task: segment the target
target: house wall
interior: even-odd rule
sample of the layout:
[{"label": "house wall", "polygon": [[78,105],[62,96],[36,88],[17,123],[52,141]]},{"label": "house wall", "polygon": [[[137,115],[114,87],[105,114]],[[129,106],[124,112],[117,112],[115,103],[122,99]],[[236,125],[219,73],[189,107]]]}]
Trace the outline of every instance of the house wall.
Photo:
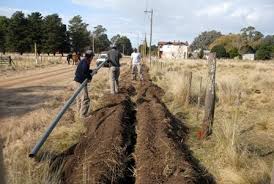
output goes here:
[{"label": "house wall", "polygon": [[253,60],[251,61],[255,60],[255,54],[244,54],[242,58],[244,60]]},{"label": "house wall", "polygon": [[184,45],[163,45],[160,49],[161,54],[161,58],[166,59],[187,59],[188,55],[188,47]]}]

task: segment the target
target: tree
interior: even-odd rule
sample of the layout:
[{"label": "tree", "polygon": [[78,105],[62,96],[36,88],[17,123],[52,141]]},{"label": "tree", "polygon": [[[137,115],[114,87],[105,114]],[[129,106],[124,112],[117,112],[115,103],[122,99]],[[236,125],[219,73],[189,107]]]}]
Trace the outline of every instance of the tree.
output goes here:
[{"label": "tree", "polygon": [[202,59],[203,59],[204,55],[204,49],[201,49],[198,55],[199,58]]},{"label": "tree", "polygon": [[0,52],[1,52],[5,53],[7,49],[6,47],[7,41],[7,35],[9,20],[8,18],[4,16],[0,16]]},{"label": "tree", "polygon": [[256,51],[256,59],[259,60],[266,60],[271,59],[272,48],[271,46],[263,45]]},{"label": "tree", "polygon": [[90,44],[90,32],[87,30],[88,24],[84,23],[80,15],[76,15],[78,16],[74,16],[69,22],[70,23],[69,28],[69,34],[71,39],[72,47],[73,50],[79,52],[84,52],[84,51]]},{"label": "tree", "polygon": [[130,40],[125,36],[122,36],[116,40],[117,49],[122,53],[126,55],[130,55],[133,51],[132,45]]},{"label": "tree", "polygon": [[44,32],[43,45],[43,51],[46,53],[52,53],[54,54],[63,50],[62,47],[63,47],[66,36],[66,33],[65,26],[62,22],[62,19],[57,15],[59,14],[53,14],[45,17],[43,27]]},{"label": "tree", "polygon": [[29,34],[30,32],[29,38],[30,36],[30,40],[32,51],[34,51],[34,43],[38,44],[37,45],[37,52],[40,53],[42,49],[42,45],[43,33],[43,19],[42,15],[38,12],[34,12],[29,15],[28,16],[27,21],[28,19],[28,27],[30,31]]},{"label": "tree", "polygon": [[59,51],[62,53],[63,56],[63,53],[69,53],[71,50],[70,40],[69,33],[67,30],[67,28],[65,24],[63,24],[61,30],[61,36],[63,40],[61,43]]},{"label": "tree", "polygon": [[96,26],[94,31],[93,33],[95,45],[95,52],[99,52],[106,51],[109,47],[111,43],[108,38],[107,34],[104,32],[108,31],[101,25],[97,25],[99,26]]},{"label": "tree", "polygon": [[116,43],[118,39],[120,39],[121,36],[118,34],[114,36],[111,38],[111,43],[114,44]]},{"label": "tree", "polygon": [[237,48],[232,48],[231,51],[230,49],[228,53],[230,58],[232,59],[240,55],[239,54],[239,53]]},{"label": "tree", "polygon": [[95,52],[99,52],[106,51],[109,47],[111,43],[108,38],[107,34],[103,34],[95,38]]},{"label": "tree", "polygon": [[221,36],[214,41],[214,42],[210,44],[209,49],[211,49],[215,46],[218,45],[222,45],[224,46],[226,50],[230,50],[234,48],[240,49],[238,48],[240,48],[242,44],[241,43],[241,36],[238,34],[228,34],[230,35],[225,35]]},{"label": "tree", "polygon": [[158,46],[154,45],[151,46],[151,51],[152,55],[157,56],[158,54]]},{"label": "tree", "polygon": [[251,43],[260,39],[263,37],[263,34],[255,29],[255,27],[251,26],[244,28],[241,29],[241,35],[243,39],[246,43],[247,44],[251,44]]},{"label": "tree", "polygon": [[139,50],[141,54],[143,57],[147,56],[148,51],[149,49],[147,43],[146,36],[142,44],[140,45],[139,46]]},{"label": "tree", "polygon": [[190,47],[191,47],[192,50],[201,49],[208,49],[210,44],[214,42],[215,40],[221,36],[222,36],[221,32],[218,32],[214,30],[210,31],[208,31],[202,32],[198,37],[197,36],[194,40]]},{"label": "tree", "polygon": [[101,36],[99,35],[105,34],[106,30],[107,32],[106,28],[105,28],[101,25],[97,25],[95,28],[94,32],[92,33],[95,34],[96,37]]},{"label": "tree", "polygon": [[7,45],[10,51],[14,52],[18,52],[21,54],[23,54],[25,52],[29,52],[31,43],[30,32],[28,28],[28,21],[25,16],[21,11],[18,11],[14,13],[10,19],[7,34]]},{"label": "tree", "polygon": [[274,35],[268,35],[264,37],[262,41],[262,44],[270,45],[274,45]]},{"label": "tree", "polygon": [[219,58],[224,58],[228,57],[228,55],[223,45],[218,45],[214,46],[211,50],[211,52],[216,52],[216,57]]}]

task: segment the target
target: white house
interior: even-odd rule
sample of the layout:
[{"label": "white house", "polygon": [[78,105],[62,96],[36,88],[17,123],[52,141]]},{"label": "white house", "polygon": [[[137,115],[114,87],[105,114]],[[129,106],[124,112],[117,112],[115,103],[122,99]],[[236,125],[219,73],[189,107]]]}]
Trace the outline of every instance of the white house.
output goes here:
[{"label": "white house", "polygon": [[172,42],[158,42],[158,56],[159,58],[168,59],[187,59],[188,57],[188,43],[186,42],[179,42],[181,41],[175,42],[176,41]]},{"label": "white house", "polygon": [[255,59],[255,54],[244,54],[242,57],[243,60],[249,60],[254,61]]}]

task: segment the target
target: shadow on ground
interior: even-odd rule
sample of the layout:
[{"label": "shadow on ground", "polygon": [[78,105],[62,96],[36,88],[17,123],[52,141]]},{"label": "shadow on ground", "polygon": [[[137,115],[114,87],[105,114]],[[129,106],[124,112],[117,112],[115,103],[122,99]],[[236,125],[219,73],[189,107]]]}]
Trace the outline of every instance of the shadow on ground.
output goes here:
[{"label": "shadow on ground", "polygon": [[41,108],[43,104],[44,104],[50,100],[58,100],[58,98],[54,97],[52,93],[58,90],[62,90],[66,91],[64,86],[31,86],[29,87],[11,88],[7,89],[3,88],[0,88],[0,117],[2,118],[13,117],[17,117],[25,114],[38,108]]}]

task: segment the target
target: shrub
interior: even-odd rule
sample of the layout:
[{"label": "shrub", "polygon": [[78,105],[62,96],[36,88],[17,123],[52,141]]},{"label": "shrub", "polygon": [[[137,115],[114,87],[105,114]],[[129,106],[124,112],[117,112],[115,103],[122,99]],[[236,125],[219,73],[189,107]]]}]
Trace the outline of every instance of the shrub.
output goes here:
[{"label": "shrub", "polygon": [[260,46],[256,53],[256,59],[259,60],[266,60],[271,59],[271,52],[272,54],[271,46],[262,45],[264,46]]},{"label": "shrub", "polygon": [[199,58],[202,59],[203,59],[204,55],[204,51],[205,50],[201,49],[198,55]]},{"label": "shrub", "polygon": [[228,53],[230,58],[234,58],[240,55],[239,54],[239,53],[237,48],[232,48]]},{"label": "shrub", "polygon": [[216,52],[216,57],[219,58],[224,58],[228,57],[228,55],[223,45],[218,45],[214,46],[211,50],[211,52]]}]

